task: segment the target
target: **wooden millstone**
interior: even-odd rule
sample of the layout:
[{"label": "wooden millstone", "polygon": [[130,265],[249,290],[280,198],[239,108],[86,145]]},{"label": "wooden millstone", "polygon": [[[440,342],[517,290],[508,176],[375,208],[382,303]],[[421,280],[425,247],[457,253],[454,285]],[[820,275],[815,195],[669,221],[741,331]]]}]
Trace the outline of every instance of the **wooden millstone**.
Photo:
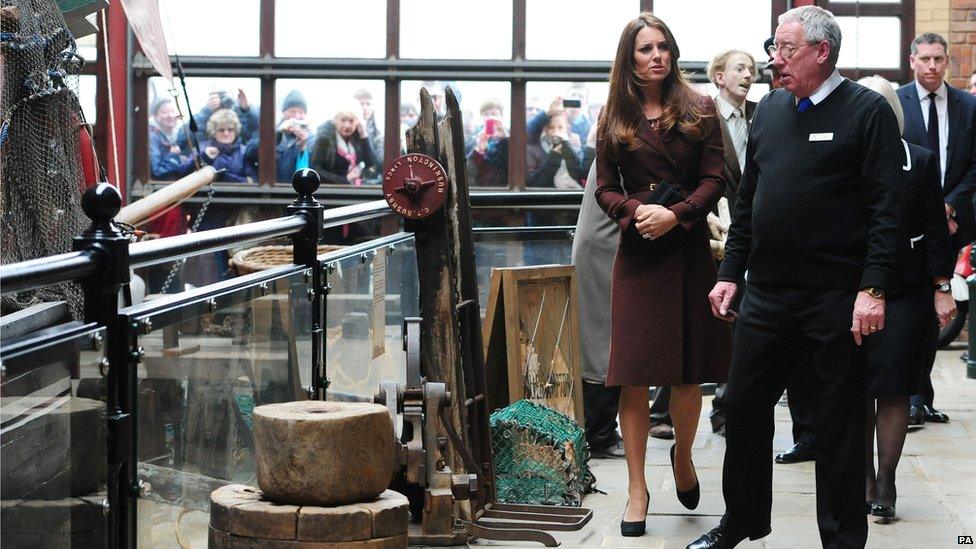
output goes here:
[{"label": "wooden millstone", "polygon": [[260,406],[254,409],[253,415],[256,451],[256,469],[258,485],[269,500],[298,505],[328,505],[369,500],[387,489],[397,467],[394,430],[386,407],[377,404],[317,401],[301,401]]},{"label": "wooden millstone", "polygon": [[266,499],[259,489],[241,485],[230,485],[215,490],[211,495],[209,547],[216,549],[231,548],[278,549],[349,549],[356,548],[387,549],[408,547],[409,502],[404,495],[388,490],[368,501],[331,506],[302,506],[277,504]]}]

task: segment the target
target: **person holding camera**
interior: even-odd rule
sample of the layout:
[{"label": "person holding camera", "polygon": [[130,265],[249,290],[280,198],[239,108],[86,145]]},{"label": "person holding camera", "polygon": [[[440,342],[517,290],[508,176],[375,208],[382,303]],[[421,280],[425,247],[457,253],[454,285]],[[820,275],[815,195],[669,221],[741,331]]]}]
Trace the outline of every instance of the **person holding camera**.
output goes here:
[{"label": "person holding camera", "polygon": [[275,135],[276,151],[276,181],[283,182],[290,182],[295,171],[310,166],[309,151],[314,145],[314,136],[310,131],[306,118],[307,112],[307,103],[302,93],[298,90],[292,90],[286,96],[282,104],[282,120],[279,124]]},{"label": "person holding camera", "polygon": [[210,91],[207,102],[203,108],[194,115],[198,130],[196,137],[199,142],[209,138],[206,134],[207,125],[211,116],[220,109],[226,109],[232,111],[238,119],[240,126],[238,135],[245,144],[251,141],[252,137],[256,137],[258,132],[258,113],[256,108],[251,106],[243,89],[238,88],[236,103],[227,91],[222,89],[214,89]]},{"label": "person holding camera", "polygon": [[253,183],[257,177],[256,166],[245,157],[246,146],[239,136],[242,125],[234,111],[227,109],[219,109],[208,118],[206,131],[208,139],[200,142],[201,160],[219,170],[225,170],[216,176],[216,181],[248,183]]},{"label": "person holding camera", "polygon": [[466,168],[470,185],[480,186],[506,187],[508,183],[508,155],[509,137],[503,122],[503,107],[498,99],[491,98],[485,101],[480,108],[482,123],[480,127],[475,129],[470,139],[475,142],[467,156]]},{"label": "person holding camera", "polygon": [[527,187],[553,187],[560,190],[582,190],[581,182],[585,174],[580,161],[581,151],[581,143],[578,135],[569,132],[569,117],[564,113],[560,113],[550,118],[542,134],[538,145],[530,144],[527,153]]},{"label": "person holding camera", "polygon": [[621,35],[611,73],[608,102],[598,125],[596,167],[598,204],[620,227],[621,235],[611,277],[611,346],[606,386],[621,386],[619,415],[628,468],[628,500],[620,526],[622,536],[643,536],[649,501],[645,472],[645,458],[649,428],[648,386],[671,386],[670,409],[675,438],[670,454],[677,498],[688,509],[696,509],[700,498],[699,482],[691,456],[702,404],[701,383],[726,381],[731,351],[731,328],[710,314],[707,295],[717,276],[711,252],[706,217],[722,196],[724,190],[722,133],[713,100],[696,92],[678,66],[680,50],[666,23],[646,10],[627,24]]}]

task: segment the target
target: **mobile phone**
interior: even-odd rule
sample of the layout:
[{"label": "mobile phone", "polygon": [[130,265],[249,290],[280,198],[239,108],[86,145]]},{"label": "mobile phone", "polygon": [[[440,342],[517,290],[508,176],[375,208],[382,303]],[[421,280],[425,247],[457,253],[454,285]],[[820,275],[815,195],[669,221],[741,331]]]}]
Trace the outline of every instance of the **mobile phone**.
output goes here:
[{"label": "mobile phone", "polygon": [[485,134],[489,137],[494,136],[496,127],[497,120],[490,118],[485,121]]},{"label": "mobile phone", "polygon": [[563,108],[581,108],[581,100],[577,99],[564,99],[562,102]]}]

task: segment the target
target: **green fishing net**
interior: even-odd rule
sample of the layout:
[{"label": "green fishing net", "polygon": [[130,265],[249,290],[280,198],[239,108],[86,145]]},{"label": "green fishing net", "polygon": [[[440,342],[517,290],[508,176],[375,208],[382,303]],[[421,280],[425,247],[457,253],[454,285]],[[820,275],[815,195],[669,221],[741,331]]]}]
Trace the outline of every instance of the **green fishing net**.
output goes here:
[{"label": "green fishing net", "polygon": [[498,501],[508,503],[580,506],[583,495],[590,491],[595,480],[588,466],[589,452],[583,429],[571,418],[552,409],[526,400],[521,400],[490,414],[490,425]]}]

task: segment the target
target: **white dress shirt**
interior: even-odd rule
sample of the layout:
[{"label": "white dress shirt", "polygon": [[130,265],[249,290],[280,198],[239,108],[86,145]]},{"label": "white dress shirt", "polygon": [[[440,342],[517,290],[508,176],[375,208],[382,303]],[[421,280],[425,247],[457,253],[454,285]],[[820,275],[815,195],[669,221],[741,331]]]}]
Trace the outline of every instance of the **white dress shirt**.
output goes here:
[{"label": "white dress shirt", "polygon": [[[943,186],[946,167],[948,139],[947,88],[944,81],[936,91],[936,111],[938,116],[940,171]],[[915,80],[914,82],[919,97],[926,136],[927,134],[929,111],[929,104],[930,100],[928,96],[931,93]]]},{"label": "white dress shirt", "polygon": [[[815,105],[817,105],[829,96],[845,79],[839,72],[839,70],[835,68],[831,75],[809,96],[810,101]],[[795,103],[798,103],[801,98],[794,97]]]}]

